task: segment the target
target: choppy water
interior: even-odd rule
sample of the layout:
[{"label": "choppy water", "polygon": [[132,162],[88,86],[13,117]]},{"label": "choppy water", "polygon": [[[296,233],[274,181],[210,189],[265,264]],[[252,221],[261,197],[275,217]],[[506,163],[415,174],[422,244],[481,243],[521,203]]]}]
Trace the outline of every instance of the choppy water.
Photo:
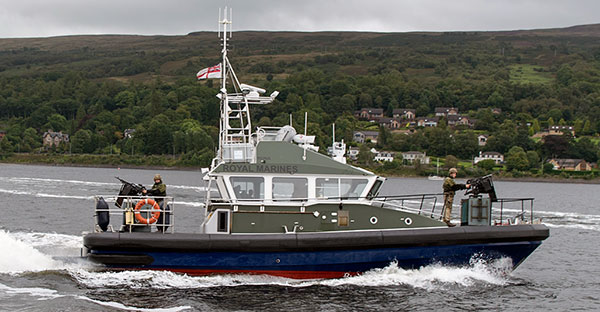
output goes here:
[{"label": "choppy water", "polygon": [[[319,311],[509,310],[548,311],[581,310],[600,310],[600,269],[597,262],[600,257],[599,185],[545,183],[495,182],[498,197],[535,197],[536,217],[541,217],[551,230],[551,236],[514,272],[508,272],[509,263],[504,259],[489,263],[475,261],[469,267],[449,267],[437,264],[415,270],[402,270],[392,263],[386,268],[369,272],[360,276],[328,280],[295,280],[266,276],[231,275],[203,277],[193,277],[165,272],[136,271],[104,272],[79,258],[82,232],[92,230],[92,194],[115,194],[121,185],[112,177],[119,176],[132,182],[151,184],[155,170],[139,170],[7,165],[0,165],[0,310],[7,311]],[[200,205],[205,189],[199,172],[185,171],[159,171],[168,185],[168,193],[176,199],[177,229],[196,232],[202,215]],[[422,179],[389,179],[381,192],[391,194],[438,193],[441,182]],[[521,211],[519,207],[507,207],[514,213]]]}]

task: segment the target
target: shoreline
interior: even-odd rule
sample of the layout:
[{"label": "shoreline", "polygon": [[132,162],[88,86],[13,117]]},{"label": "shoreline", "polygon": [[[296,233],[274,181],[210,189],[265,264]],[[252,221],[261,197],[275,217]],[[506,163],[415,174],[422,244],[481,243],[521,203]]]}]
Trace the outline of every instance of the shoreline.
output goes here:
[{"label": "shoreline", "polygon": [[[551,183],[562,183],[585,184],[600,184],[600,178],[590,179],[567,178],[539,177],[521,177],[517,178],[513,177],[508,177],[493,175],[493,181],[520,182],[528,182]],[[416,178],[427,179],[427,176],[403,175],[385,175],[385,177],[390,178]],[[461,177],[457,177],[456,179],[461,180],[466,180],[471,178],[475,178],[475,176],[465,176]]]},{"label": "shoreline", "polygon": [[[65,167],[98,168],[136,169],[145,170],[164,170],[200,172],[202,167],[196,167],[192,166],[188,167],[176,166],[167,166],[137,165],[124,164],[120,165],[102,164],[94,164],[60,163],[27,162],[12,162],[0,161],[0,164],[42,166]],[[571,178],[549,177],[519,177],[519,178],[494,175],[494,181],[523,182],[552,183],[594,184],[600,184],[600,178],[590,179]],[[414,178],[427,179],[427,176],[403,175],[382,175],[388,178]],[[459,179],[468,179],[474,177],[459,177]]]},{"label": "shoreline", "polygon": [[571,179],[559,178],[551,178],[529,177],[523,177],[519,178],[505,177],[495,176],[493,181],[499,181],[522,182],[528,182],[551,183],[562,183],[585,184],[600,184],[600,178],[590,179],[579,179],[575,178]]},{"label": "shoreline", "polygon": [[100,168],[130,169],[149,170],[161,170],[184,171],[196,171],[200,172],[202,167],[193,167],[171,166],[161,166],[143,165],[143,166],[124,164],[120,165],[104,164],[88,164],[66,163],[59,164],[59,163],[28,162],[12,162],[0,161],[0,165],[4,164],[11,165],[43,166],[56,167]]}]

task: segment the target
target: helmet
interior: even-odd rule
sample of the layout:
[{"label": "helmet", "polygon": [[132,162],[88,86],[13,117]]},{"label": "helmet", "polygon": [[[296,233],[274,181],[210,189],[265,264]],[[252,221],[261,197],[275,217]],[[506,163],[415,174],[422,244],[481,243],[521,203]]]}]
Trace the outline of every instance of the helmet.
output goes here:
[{"label": "helmet", "polygon": [[458,172],[456,168],[450,168],[449,170],[449,174],[456,173]]},{"label": "helmet", "polygon": [[154,176],[154,180],[161,180],[162,181],[161,175],[159,174],[157,174]]}]

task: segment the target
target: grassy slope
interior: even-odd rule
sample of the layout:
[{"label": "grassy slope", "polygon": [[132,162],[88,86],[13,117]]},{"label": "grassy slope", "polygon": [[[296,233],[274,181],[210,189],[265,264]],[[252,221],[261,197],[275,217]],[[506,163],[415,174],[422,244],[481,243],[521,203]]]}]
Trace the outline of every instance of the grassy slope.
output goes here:
[{"label": "grassy slope", "polygon": [[[397,33],[331,32],[236,32],[233,37],[230,55],[239,73],[246,73],[254,65],[262,63],[276,64],[282,61],[288,65],[314,60],[317,55],[353,53],[363,53],[374,50],[381,52],[377,56],[338,66],[322,67],[350,75],[361,75],[374,72],[377,66],[396,67],[405,70],[408,77],[428,84],[438,82],[439,76],[432,66],[453,57],[460,61],[469,58],[482,58],[476,62],[496,58],[504,62],[512,80],[518,82],[548,83],[553,77],[548,71],[551,65],[568,60],[575,49],[584,49],[595,46],[600,36],[600,24],[573,27],[561,29],[509,31],[505,32]],[[48,72],[62,72],[70,70],[91,71],[101,66],[123,67],[123,62],[142,61],[152,65],[144,65],[145,69],[133,74],[108,76],[100,74],[98,78],[126,81],[150,81],[158,77],[168,81],[192,75],[200,68],[219,61],[219,40],[214,32],[198,32],[183,36],[86,35],[43,38],[0,39],[0,76],[32,76]],[[457,63],[449,65],[448,74],[452,77],[477,80],[490,75],[486,68],[472,70]],[[286,69],[286,73],[277,73],[275,78],[284,78],[292,70]],[[500,47],[504,47],[504,57],[500,55]]]}]

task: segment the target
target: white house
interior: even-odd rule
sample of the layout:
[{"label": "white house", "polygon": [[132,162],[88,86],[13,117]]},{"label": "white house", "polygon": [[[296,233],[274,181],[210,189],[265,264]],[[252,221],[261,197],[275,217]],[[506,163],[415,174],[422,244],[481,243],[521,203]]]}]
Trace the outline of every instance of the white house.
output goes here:
[{"label": "white house", "polygon": [[429,164],[430,162],[430,157],[425,155],[427,154],[423,152],[414,151],[410,151],[408,152],[402,152],[403,160],[411,164],[418,160],[421,164]]},{"label": "white house", "polygon": [[429,118],[425,117],[421,117],[417,118],[417,126],[422,127],[436,127],[438,123],[439,119],[438,117]]},{"label": "white house", "polygon": [[392,162],[394,159],[394,154],[390,152],[382,151],[380,152],[378,152],[374,158],[374,161],[381,161],[381,162],[385,161]]},{"label": "white house", "polygon": [[349,150],[348,155],[351,160],[356,160],[358,156],[359,152],[359,147],[350,147]]},{"label": "white house", "polygon": [[489,136],[485,135],[482,134],[477,137],[478,138],[478,142],[479,146],[485,146],[487,143],[488,137]]},{"label": "white house", "polygon": [[504,157],[501,153],[495,152],[480,152],[478,157],[474,157],[474,162],[475,164],[479,162],[480,161],[490,159],[494,160],[496,164],[500,164],[504,162]]}]

